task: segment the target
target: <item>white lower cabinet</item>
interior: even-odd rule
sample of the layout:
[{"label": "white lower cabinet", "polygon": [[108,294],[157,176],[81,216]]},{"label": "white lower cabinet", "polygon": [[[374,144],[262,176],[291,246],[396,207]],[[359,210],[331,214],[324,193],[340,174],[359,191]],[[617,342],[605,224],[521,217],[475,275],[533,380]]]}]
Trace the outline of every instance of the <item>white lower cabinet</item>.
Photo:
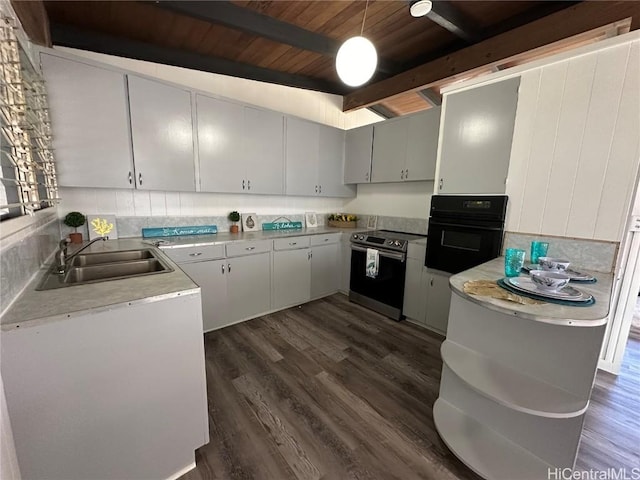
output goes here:
[{"label": "white lower cabinet", "polygon": [[262,313],[269,311],[271,307],[271,297],[270,252],[227,259],[227,292],[229,317],[229,323],[234,323],[257,316]]},{"label": "white lower cabinet", "polygon": [[408,258],[406,264],[405,289],[404,293],[403,314],[410,319],[417,321],[423,324],[425,323],[426,301],[427,297],[426,292],[426,276],[423,276],[424,262],[417,259]]},{"label": "white lower cabinet", "polygon": [[315,299],[335,293],[339,288],[339,272],[338,265],[339,245],[336,243],[312,247],[311,254],[311,298]]},{"label": "white lower cabinet", "polygon": [[227,278],[225,274],[226,271],[227,259],[212,261],[206,261],[181,265],[182,270],[201,288],[202,296],[203,331],[206,332],[228,325]]},{"label": "white lower cabinet", "polygon": [[449,282],[450,274],[425,268],[424,272],[427,286],[425,321],[426,326],[446,336],[447,329],[451,297],[451,292]]},{"label": "white lower cabinet", "polygon": [[301,304],[310,300],[311,282],[311,252],[309,248],[302,248],[294,250],[275,251],[273,254],[273,309],[279,309]]}]

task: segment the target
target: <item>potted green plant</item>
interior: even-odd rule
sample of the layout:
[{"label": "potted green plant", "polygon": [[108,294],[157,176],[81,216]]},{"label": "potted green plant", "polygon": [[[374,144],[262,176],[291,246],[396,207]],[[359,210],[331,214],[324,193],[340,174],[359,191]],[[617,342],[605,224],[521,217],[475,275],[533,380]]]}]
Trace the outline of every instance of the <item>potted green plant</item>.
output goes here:
[{"label": "potted green plant", "polygon": [[85,224],[86,218],[81,212],[74,211],[67,214],[63,220],[64,224],[70,227],[74,228],[74,233],[69,234],[69,238],[72,243],[80,244],[83,240],[82,233],[77,232],[77,228],[82,226]]},{"label": "potted green plant", "polygon": [[230,230],[231,233],[238,233],[239,229],[238,224],[237,226],[236,222],[240,221],[240,216],[239,212],[235,211],[233,211],[229,213],[228,218],[232,223]]}]

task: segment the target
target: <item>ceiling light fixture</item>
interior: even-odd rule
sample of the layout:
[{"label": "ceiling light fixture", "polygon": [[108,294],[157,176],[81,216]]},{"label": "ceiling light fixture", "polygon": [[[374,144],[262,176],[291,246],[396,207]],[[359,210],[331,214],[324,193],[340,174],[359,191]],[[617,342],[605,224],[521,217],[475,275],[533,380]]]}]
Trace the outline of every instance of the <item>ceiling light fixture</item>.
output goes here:
[{"label": "ceiling light fixture", "polygon": [[418,18],[427,15],[431,11],[432,7],[432,0],[416,0],[411,2],[410,8],[410,12],[412,16]]},{"label": "ceiling light fixture", "polygon": [[364,13],[360,36],[351,37],[342,44],[338,51],[336,59],[336,68],[338,75],[343,82],[348,85],[354,87],[360,86],[370,80],[376,70],[378,58],[376,50],[371,41],[362,36],[368,7],[369,0],[367,0]]}]

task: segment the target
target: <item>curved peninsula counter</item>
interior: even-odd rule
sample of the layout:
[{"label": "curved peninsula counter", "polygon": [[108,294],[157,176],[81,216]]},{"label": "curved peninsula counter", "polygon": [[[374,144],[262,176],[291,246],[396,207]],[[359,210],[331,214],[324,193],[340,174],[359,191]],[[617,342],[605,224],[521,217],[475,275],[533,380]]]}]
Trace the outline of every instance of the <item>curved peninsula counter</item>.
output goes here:
[{"label": "curved peninsula counter", "polygon": [[596,303],[588,307],[568,306],[546,303],[527,305],[464,293],[464,283],[476,280],[496,280],[503,277],[504,259],[501,257],[451,277],[452,299],[446,340],[442,345],[443,370],[439,397],[434,406],[435,425],[444,442],[465,464],[484,478],[502,480],[547,479],[550,469],[573,467],[578,449],[585,412],[588,406],[609,313],[612,279],[610,274],[591,272],[598,280],[596,284],[580,283],[574,286],[596,297]]}]

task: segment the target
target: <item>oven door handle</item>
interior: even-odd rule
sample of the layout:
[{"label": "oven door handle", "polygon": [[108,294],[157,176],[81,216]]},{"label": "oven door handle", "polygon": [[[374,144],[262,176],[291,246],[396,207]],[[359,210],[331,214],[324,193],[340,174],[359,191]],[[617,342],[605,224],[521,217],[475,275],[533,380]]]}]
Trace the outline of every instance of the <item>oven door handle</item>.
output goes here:
[{"label": "oven door handle", "polygon": [[[403,262],[405,261],[405,255],[402,253],[391,252],[380,250],[378,250],[380,256],[383,257],[389,258]],[[351,247],[353,251],[365,252],[366,254],[367,248],[353,245]]]},{"label": "oven door handle", "polygon": [[473,225],[466,224],[462,224],[444,223],[436,221],[430,220],[429,226],[444,227],[450,227],[468,229],[476,230],[493,231],[501,231],[504,229],[501,227],[493,227]]}]

